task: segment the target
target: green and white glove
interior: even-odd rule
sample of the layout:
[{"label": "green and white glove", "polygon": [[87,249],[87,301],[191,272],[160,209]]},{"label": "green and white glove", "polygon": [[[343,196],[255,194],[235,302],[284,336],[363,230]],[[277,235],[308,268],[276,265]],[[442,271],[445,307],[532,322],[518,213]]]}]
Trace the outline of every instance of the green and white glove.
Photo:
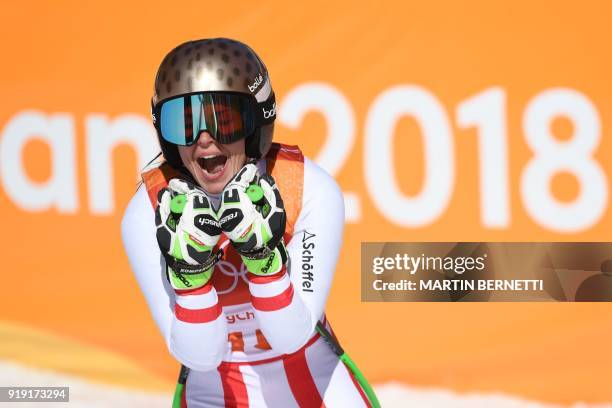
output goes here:
[{"label": "green and white glove", "polygon": [[203,191],[191,183],[180,179],[172,179],[167,188],[162,189],[158,195],[158,203],[155,216],[157,231],[156,235],[158,243],[167,265],[167,276],[173,288],[178,291],[190,290],[202,287],[210,280],[216,259],[213,249],[220,237],[221,230],[216,217],[216,213],[208,198]]},{"label": "green and white glove", "polygon": [[286,215],[280,194],[272,177],[266,174],[260,177],[257,176],[257,167],[253,164],[246,164],[228,184],[223,191],[222,203],[218,212],[219,224],[241,256],[244,263],[250,273],[257,275],[271,275],[280,271],[287,261],[287,254],[283,240],[286,224]]}]

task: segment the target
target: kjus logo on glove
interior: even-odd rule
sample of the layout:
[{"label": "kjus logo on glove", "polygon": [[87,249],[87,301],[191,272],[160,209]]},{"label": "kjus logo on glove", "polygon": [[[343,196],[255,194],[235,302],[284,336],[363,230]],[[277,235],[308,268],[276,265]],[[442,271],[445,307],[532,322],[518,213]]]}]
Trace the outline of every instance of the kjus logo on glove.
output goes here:
[{"label": "kjus logo on glove", "polygon": [[268,111],[264,108],[262,106],[263,114],[265,119],[268,119],[276,115],[276,104],[275,102],[272,106],[272,109]]}]

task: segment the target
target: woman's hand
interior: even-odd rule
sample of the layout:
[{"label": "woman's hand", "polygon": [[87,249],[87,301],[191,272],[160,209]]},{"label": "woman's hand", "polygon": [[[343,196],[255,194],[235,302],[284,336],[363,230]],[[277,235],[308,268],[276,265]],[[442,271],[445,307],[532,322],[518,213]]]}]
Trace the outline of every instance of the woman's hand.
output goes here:
[{"label": "woman's hand", "polygon": [[162,189],[158,195],[158,203],[155,216],[157,231],[157,240],[162,253],[166,259],[168,279],[175,290],[190,290],[202,287],[209,281],[213,271],[215,260],[213,249],[220,237],[221,229],[217,220],[215,211],[206,195],[196,186],[186,181],[178,179],[172,179],[167,188]]},{"label": "woman's hand", "polygon": [[246,164],[224,188],[221,206],[218,213],[220,226],[241,256],[249,272],[258,275],[270,275],[280,271],[287,261],[287,256],[283,240],[286,224],[286,215],[280,194],[272,177],[267,174],[257,178],[257,167],[253,164]]}]

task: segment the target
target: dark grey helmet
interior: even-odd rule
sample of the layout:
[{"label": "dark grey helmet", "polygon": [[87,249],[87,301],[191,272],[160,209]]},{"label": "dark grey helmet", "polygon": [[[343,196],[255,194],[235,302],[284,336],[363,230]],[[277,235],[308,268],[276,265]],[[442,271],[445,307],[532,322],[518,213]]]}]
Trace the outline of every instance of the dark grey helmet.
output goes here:
[{"label": "dark grey helmet", "polygon": [[[212,38],[185,42],[169,52],[163,60],[157,72],[152,100],[153,107],[163,99],[193,92],[220,91],[238,92],[253,95],[259,103],[267,100],[273,92],[268,72],[263,62],[251,48],[242,42],[226,38]],[[274,124],[270,123],[255,129],[254,133],[245,139],[246,155],[250,158],[258,159],[266,154],[271,146]],[[182,164],[176,145],[163,141],[158,129],[158,137],[165,159],[175,167],[180,168]]]}]

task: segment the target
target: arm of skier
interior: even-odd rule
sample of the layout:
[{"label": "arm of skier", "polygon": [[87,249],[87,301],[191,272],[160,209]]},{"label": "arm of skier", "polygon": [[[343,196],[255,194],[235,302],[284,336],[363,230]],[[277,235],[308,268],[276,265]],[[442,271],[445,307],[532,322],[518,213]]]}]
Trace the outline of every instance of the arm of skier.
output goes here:
[{"label": "arm of skier", "polygon": [[249,274],[250,281],[249,285],[256,315],[266,338],[273,348],[285,354],[298,350],[312,337],[317,321],[322,318],[335,270],[343,238],[344,218],[344,204],[342,192],[332,177],[310,160],[305,158],[302,209],[294,227],[293,235],[287,246],[289,260],[286,271],[268,280]]},{"label": "arm of skier", "polygon": [[142,185],[127,207],[122,222],[122,235],[124,247],[132,269],[152,315],[167,345],[169,352],[181,363],[188,367],[203,371],[215,369],[227,352],[227,327],[223,313],[217,313],[219,307],[216,293],[210,282],[198,291],[177,293],[169,283],[165,273],[166,263],[160,251],[156,237],[155,213],[149,201],[146,190]]}]

